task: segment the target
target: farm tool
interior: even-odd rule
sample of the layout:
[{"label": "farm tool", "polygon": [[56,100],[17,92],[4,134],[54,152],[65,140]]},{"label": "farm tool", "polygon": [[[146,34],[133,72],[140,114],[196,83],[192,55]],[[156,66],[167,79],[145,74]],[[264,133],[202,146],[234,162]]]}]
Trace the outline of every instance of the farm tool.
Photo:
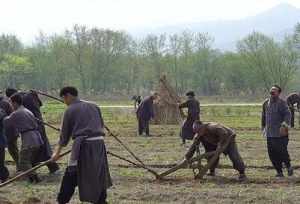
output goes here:
[{"label": "farm tool", "polygon": [[[219,148],[215,151],[205,153],[201,154],[200,153],[190,159],[185,159],[180,162],[175,166],[171,168],[160,174],[159,173],[160,179],[162,179],[166,176],[180,169],[186,168],[188,167],[192,169],[194,174],[194,178],[197,179],[202,179],[203,177],[212,166],[217,160],[222,152],[224,152],[227,147],[232,139],[233,138],[232,134],[228,139],[225,144],[224,144]],[[207,162],[205,165],[202,165],[202,160],[206,158]]]}]

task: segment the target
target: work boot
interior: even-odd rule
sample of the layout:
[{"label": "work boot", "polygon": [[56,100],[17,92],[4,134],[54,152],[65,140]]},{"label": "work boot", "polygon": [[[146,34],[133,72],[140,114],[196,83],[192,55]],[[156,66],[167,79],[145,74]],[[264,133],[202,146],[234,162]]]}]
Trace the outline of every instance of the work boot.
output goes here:
[{"label": "work boot", "polygon": [[245,174],[246,173],[243,173],[239,175],[238,180],[241,181],[241,182],[246,180],[247,178]]},{"label": "work boot", "polygon": [[294,173],[293,168],[294,167],[289,166],[291,167],[287,168],[288,177],[289,176],[293,176]]}]

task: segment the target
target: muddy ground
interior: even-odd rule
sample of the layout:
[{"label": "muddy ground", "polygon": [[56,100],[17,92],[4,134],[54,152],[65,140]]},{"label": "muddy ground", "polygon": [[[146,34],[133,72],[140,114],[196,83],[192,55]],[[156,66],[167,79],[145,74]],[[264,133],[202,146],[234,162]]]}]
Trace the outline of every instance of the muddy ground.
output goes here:
[{"label": "muddy ground", "polygon": [[[233,108],[221,110],[206,111],[203,115],[204,120],[221,122],[237,130],[237,141],[240,152],[247,166],[248,181],[241,183],[237,181],[237,172],[231,168],[231,164],[228,158],[222,156],[216,178],[206,177],[202,180],[195,180],[193,173],[190,169],[182,169],[169,176],[163,181],[158,181],[148,172],[139,168],[135,168],[123,161],[109,156],[109,163],[114,185],[108,192],[108,199],[109,203],[203,203],[299,203],[300,197],[300,160],[299,156],[300,146],[299,130],[291,131],[289,148],[292,160],[292,164],[296,166],[295,177],[279,179],[274,178],[275,173],[267,156],[266,143],[259,129],[259,108],[249,112]],[[162,166],[166,167],[171,166],[183,158],[186,148],[181,146],[178,136],[179,125],[159,125],[151,126],[151,131],[155,136],[148,138],[136,136],[136,127],[134,115],[129,111],[124,110],[114,111],[103,110],[108,125],[145,163],[150,165],[155,171],[162,172],[167,168],[153,168]],[[30,185],[25,181],[19,181],[0,189],[0,203],[54,203],[62,175],[48,175],[47,168],[43,168],[38,171],[43,181],[35,185]],[[133,160],[127,152],[111,137],[106,137],[107,150]],[[57,125],[61,112],[46,114],[46,118]],[[56,142],[58,134],[54,130],[47,129],[52,145]],[[11,162],[6,162],[13,176],[15,166]],[[59,161],[63,170],[65,168],[66,158]],[[77,192],[71,203],[79,203]],[[12,160],[8,155],[6,160]]]}]

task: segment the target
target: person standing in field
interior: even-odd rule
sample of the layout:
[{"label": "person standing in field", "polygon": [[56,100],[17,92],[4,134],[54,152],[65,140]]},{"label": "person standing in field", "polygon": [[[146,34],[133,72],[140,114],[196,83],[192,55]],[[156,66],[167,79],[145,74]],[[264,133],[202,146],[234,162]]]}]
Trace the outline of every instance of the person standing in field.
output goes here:
[{"label": "person standing in field", "polygon": [[107,157],[106,149],[104,141],[104,124],[100,108],[95,104],[78,99],[78,90],[74,87],[63,87],[60,92],[60,96],[68,107],[64,113],[60,136],[57,148],[52,157],[53,162],[57,160],[63,147],[66,147],[72,137],[73,142],[71,155],[61,183],[60,191],[57,197],[57,202],[61,204],[69,203],[77,185],[79,189],[79,199],[84,202],[89,202],[97,204],[102,204],[106,203],[107,189],[112,186]]},{"label": "person standing in field", "polygon": [[138,107],[136,112],[138,121],[138,132],[140,136],[145,132],[146,134],[146,136],[150,136],[149,125],[151,118],[154,118],[154,111],[153,104],[155,99],[156,101],[159,97],[158,93],[154,92],[152,95],[145,98]]},{"label": "person standing in field", "polygon": [[187,108],[188,110],[187,118],[185,120],[181,128],[180,135],[182,142],[183,146],[185,144],[186,140],[192,140],[195,134],[193,130],[193,124],[196,120],[200,120],[200,105],[199,101],[195,98],[195,95],[193,91],[190,91],[186,93],[187,99],[184,103],[179,104],[179,108],[181,109],[183,108]]},{"label": "person standing in field", "polygon": [[[23,106],[22,95],[16,93],[10,97],[10,100],[14,111],[10,115],[5,118],[3,123],[6,135],[8,140],[15,140],[20,134],[21,138],[21,149],[19,153],[17,165],[17,170],[23,172],[30,169],[35,165],[36,159],[40,153],[40,149],[43,144],[43,141],[40,134],[38,130],[38,125],[32,112],[31,112]],[[29,181],[32,183],[37,183],[41,181],[35,172],[31,172],[28,176]]]},{"label": "person standing in field", "polygon": [[288,176],[293,176],[293,169],[290,162],[290,157],[288,151],[288,144],[289,140],[288,129],[290,126],[291,118],[291,114],[287,104],[284,100],[280,98],[281,89],[278,85],[274,85],[270,90],[270,98],[266,100],[263,104],[262,109],[262,115],[261,124],[262,130],[267,140],[268,155],[277,173],[275,177],[284,177],[282,169],[284,163],[287,169]]},{"label": "person standing in field", "polygon": [[[40,162],[46,161],[50,159],[52,154],[52,150],[46,133],[45,127],[42,121],[43,121],[42,112],[41,114],[40,107],[43,105],[37,93],[33,91],[23,92],[24,91],[19,92],[15,89],[11,88],[7,88],[6,91],[6,96],[9,97],[16,93],[23,97],[22,98],[23,103],[24,107],[31,111],[34,115],[37,120],[38,127],[38,131],[39,131],[43,141],[43,145],[41,148],[39,156],[37,157],[37,161],[35,161],[36,164]],[[8,148],[10,153],[15,161],[17,161],[18,150],[16,141],[11,140],[8,144]],[[59,168],[58,164],[54,162],[50,162],[47,166],[49,170],[50,173],[54,173],[59,170]]]},{"label": "person standing in field", "polygon": [[295,112],[295,106],[294,108],[295,104],[297,106],[297,110],[300,111],[300,94],[298,93],[292,93],[288,95],[286,99],[289,109],[291,113],[291,127],[294,128],[294,124]]}]

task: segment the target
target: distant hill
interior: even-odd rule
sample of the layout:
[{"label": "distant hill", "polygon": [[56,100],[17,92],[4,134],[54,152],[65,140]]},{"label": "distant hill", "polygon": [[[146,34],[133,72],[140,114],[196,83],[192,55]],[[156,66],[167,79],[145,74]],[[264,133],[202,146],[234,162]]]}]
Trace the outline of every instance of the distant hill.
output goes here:
[{"label": "distant hill", "polygon": [[244,37],[253,31],[258,31],[273,37],[278,40],[283,39],[286,34],[291,34],[297,22],[300,22],[300,9],[285,3],[277,6],[271,9],[259,14],[255,16],[248,17],[240,20],[224,21],[216,21],[195,23],[191,23],[179,24],[170,26],[166,26],[153,29],[145,30],[138,35],[144,35],[150,33],[168,33],[168,34],[181,32],[184,30],[190,30],[196,32],[206,32],[210,35],[214,37],[215,40],[214,47],[224,50],[231,50],[235,49],[236,42]]}]

